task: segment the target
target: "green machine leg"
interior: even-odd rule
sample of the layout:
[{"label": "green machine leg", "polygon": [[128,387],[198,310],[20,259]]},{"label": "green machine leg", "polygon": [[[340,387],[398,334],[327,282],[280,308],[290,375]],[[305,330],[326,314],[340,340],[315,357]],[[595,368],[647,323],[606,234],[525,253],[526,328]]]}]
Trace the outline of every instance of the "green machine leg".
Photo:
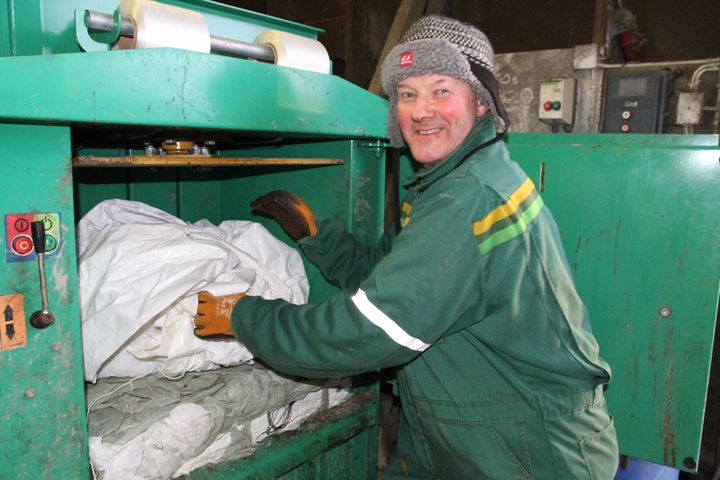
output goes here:
[{"label": "green machine leg", "polygon": [[[0,124],[0,159],[3,168],[4,190],[2,200],[4,256],[0,270],[2,329],[0,349],[0,436],[3,447],[0,459],[0,478],[36,480],[42,478],[79,480],[88,476],[87,448],[80,326],[77,299],[77,281],[73,205],[73,190],[70,157],[70,129],[66,127]],[[24,248],[22,235],[30,218],[44,222],[47,231],[52,231],[57,244],[45,259],[49,307],[55,317],[55,323],[44,329],[36,329],[28,323],[31,313],[42,308],[38,267],[33,255],[14,255],[13,246]],[[17,343],[17,336],[24,331],[27,341]]]}]

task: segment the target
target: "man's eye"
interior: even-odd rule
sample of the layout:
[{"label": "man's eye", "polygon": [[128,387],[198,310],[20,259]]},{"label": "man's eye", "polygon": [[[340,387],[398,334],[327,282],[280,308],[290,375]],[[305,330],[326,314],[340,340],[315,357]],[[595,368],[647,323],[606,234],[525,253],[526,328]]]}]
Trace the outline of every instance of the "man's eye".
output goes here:
[{"label": "man's eye", "polygon": [[447,89],[439,89],[435,92],[439,95],[445,95],[449,93],[449,90]]},{"label": "man's eye", "polygon": [[405,99],[409,99],[414,97],[414,94],[411,92],[401,92],[400,95],[401,98]]}]

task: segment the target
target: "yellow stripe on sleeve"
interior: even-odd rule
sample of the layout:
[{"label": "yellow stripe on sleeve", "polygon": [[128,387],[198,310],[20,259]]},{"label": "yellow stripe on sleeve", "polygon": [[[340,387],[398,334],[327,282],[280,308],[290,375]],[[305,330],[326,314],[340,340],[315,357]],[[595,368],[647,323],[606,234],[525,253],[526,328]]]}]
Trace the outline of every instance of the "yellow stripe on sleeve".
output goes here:
[{"label": "yellow stripe on sleeve", "polygon": [[530,178],[527,178],[525,182],[509,197],[508,201],[491,212],[481,220],[473,223],[473,231],[476,236],[480,235],[488,231],[495,223],[504,219],[516,212],[519,206],[525,199],[531,195],[535,188]]}]

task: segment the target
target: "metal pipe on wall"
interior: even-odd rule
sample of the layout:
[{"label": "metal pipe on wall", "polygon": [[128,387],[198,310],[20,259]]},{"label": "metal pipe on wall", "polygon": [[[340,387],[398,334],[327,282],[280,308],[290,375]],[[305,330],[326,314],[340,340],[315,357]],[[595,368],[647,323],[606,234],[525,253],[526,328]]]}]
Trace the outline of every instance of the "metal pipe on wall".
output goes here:
[{"label": "metal pipe on wall", "polygon": [[607,69],[618,68],[643,68],[666,67],[682,65],[687,65],[720,63],[720,57],[715,57],[706,59],[690,60],[665,61],[659,62],[647,62],[629,63],[609,64],[599,63],[598,67]]}]

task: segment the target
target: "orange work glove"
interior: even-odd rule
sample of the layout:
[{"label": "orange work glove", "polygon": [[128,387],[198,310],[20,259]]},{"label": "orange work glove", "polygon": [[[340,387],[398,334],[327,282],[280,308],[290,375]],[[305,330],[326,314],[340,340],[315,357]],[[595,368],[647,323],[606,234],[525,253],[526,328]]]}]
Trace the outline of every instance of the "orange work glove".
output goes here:
[{"label": "orange work glove", "polygon": [[205,290],[198,293],[198,302],[197,313],[194,322],[195,326],[194,331],[195,335],[201,338],[224,337],[234,337],[231,328],[231,318],[234,305],[246,294],[242,293],[222,296],[215,296]]},{"label": "orange work glove", "polygon": [[295,194],[284,190],[275,190],[264,195],[251,202],[250,206],[254,209],[262,213],[270,216],[276,219],[287,233],[295,240],[310,236],[314,236],[317,232],[317,227],[315,223],[314,215],[312,211],[302,198]]}]

